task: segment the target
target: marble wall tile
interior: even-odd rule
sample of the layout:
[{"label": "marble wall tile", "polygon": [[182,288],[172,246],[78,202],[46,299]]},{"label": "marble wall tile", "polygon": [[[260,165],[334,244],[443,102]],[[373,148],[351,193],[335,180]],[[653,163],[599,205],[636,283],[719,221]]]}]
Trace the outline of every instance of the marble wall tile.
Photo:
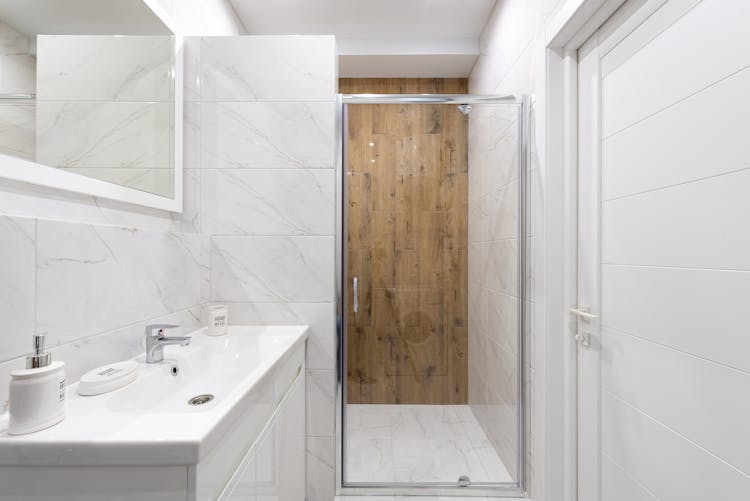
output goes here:
[{"label": "marble wall tile", "polygon": [[49,341],[52,346],[127,325],[141,319],[157,317],[197,305],[201,300],[201,276],[204,260],[200,237],[192,234],[142,231],[130,228],[83,225],[40,220],[37,224],[37,330],[49,332]]},{"label": "marble wall tile", "polygon": [[306,409],[307,423],[306,428],[307,432],[307,436],[322,437],[333,437],[335,433],[335,370],[307,370],[307,405]]},{"label": "marble wall tile", "polygon": [[290,325],[309,325],[307,344],[306,367],[311,370],[331,370],[335,365],[336,358],[335,317],[335,303],[274,303],[247,302],[243,303],[227,303],[231,324]]},{"label": "marble wall tile", "polygon": [[490,195],[486,194],[478,197],[474,200],[470,200],[468,204],[468,241],[472,243],[485,242],[488,240],[490,222],[489,205]]},{"label": "marble wall tile", "polygon": [[81,339],[58,346],[52,350],[53,360],[66,361],[66,377],[68,381],[73,382],[78,381],[82,375],[90,370],[115,361],[125,360],[145,353],[145,333],[147,324],[164,323],[177,325],[180,327],[170,331],[170,335],[186,335],[202,327],[199,305],[191,308],[179,311],[166,315],[139,321],[132,324],[97,335]]},{"label": "marble wall tile", "polygon": [[504,402],[502,399],[490,395],[490,402],[485,408],[486,418],[483,427],[498,455],[505,465],[512,478],[517,478],[517,463],[516,459],[517,455],[517,404]]},{"label": "marble wall tile", "polygon": [[186,102],[194,102],[200,100],[201,46],[202,37],[185,37],[183,40],[183,88],[183,98]]},{"label": "marble wall tile", "polygon": [[203,168],[332,168],[334,164],[334,134],[335,104],[327,102],[312,103],[290,102],[219,102],[221,103],[201,103],[201,163]]},{"label": "marble wall tile", "polygon": [[486,404],[487,400],[487,369],[486,365],[487,359],[485,355],[486,350],[487,338],[480,333],[475,333],[468,338],[468,345],[469,366],[468,371],[469,382],[468,389],[468,403],[473,406]]},{"label": "marble wall tile", "polygon": [[307,478],[306,501],[332,501],[335,496],[335,439],[331,437],[307,437],[306,454],[307,465],[307,470],[306,474]]},{"label": "marble wall tile", "polygon": [[37,40],[37,100],[77,101],[172,101],[173,83],[171,75],[172,61],[172,39],[166,36],[108,36],[38,35]]},{"label": "marble wall tile", "polygon": [[34,316],[34,271],[36,233],[34,220],[30,219],[0,216],[0,278],[0,319],[2,319],[2,330],[0,334],[0,361],[5,361],[22,355],[30,351],[31,337],[35,333]]},{"label": "marble wall tile", "polygon": [[36,120],[35,113],[35,104],[31,102],[0,102],[0,153],[6,154],[34,161],[35,155],[35,145],[36,139],[35,124]]},{"label": "marble wall tile", "polygon": [[202,265],[200,279],[201,283],[200,296],[200,304],[205,306],[211,299],[211,255],[212,243],[210,235],[199,233],[200,238]]},{"label": "marble wall tile", "polygon": [[5,54],[28,53],[30,48],[30,43],[28,37],[15,30],[11,26],[4,22],[0,21],[0,54]]},{"label": "marble wall tile", "polygon": [[36,66],[36,58],[30,54],[7,54],[0,57],[2,61],[0,65],[3,71],[0,77],[0,88],[3,92],[12,93],[20,93],[25,94],[34,93],[34,89]]},{"label": "marble wall tile", "polygon": [[254,36],[250,37],[206,37],[201,40],[201,100],[208,101],[246,100],[287,101],[334,101],[337,86],[336,75],[335,40],[333,36]]},{"label": "marble wall tile", "polygon": [[242,234],[247,235],[334,235],[335,196],[334,170],[330,169],[232,169],[223,170],[207,169],[203,171],[202,224],[204,231],[214,235]]},{"label": "marble wall tile", "polygon": [[[81,376],[90,370],[106,364],[130,358],[145,352],[145,327],[151,323],[167,323],[180,325],[175,331],[175,335],[187,334],[200,328],[200,308],[196,307],[180,311],[163,316],[139,321],[126,326],[55,347],[51,351],[53,360],[65,361],[66,367],[66,379],[69,385],[79,380]],[[0,412],[8,398],[8,384],[10,377],[10,371],[25,367],[25,355],[0,364]],[[24,341],[30,346],[30,336],[24,336]],[[30,348],[24,347],[24,353],[28,352]]]},{"label": "marble wall tile", "polygon": [[495,240],[519,237],[519,182],[516,180],[502,187],[491,191],[487,197],[487,206],[488,220],[484,222],[486,226],[485,240]]},{"label": "marble wall tile", "polygon": [[172,122],[171,105],[166,103],[108,102],[63,102],[37,101],[36,111],[37,141],[37,162],[52,166],[79,167],[119,167],[138,168],[171,167],[171,127]]},{"label": "marble wall tile", "polygon": [[474,284],[485,288],[488,281],[488,274],[490,263],[490,243],[484,242],[470,242],[468,245],[469,252],[468,259],[468,280],[470,284]]},{"label": "marble wall tile", "polygon": [[[515,353],[508,352],[493,341],[487,341],[485,354],[486,358],[488,389],[488,398],[490,401],[492,396],[500,398],[505,402],[513,404],[518,401],[518,396],[516,390],[518,369],[520,368]],[[515,431],[515,425],[512,430]]]},{"label": "marble wall tile", "polygon": [[196,102],[189,102],[185,101],[183,108],[183,165],[185,169],[197,169],[201,167],[201,104]]},{"label": "marble wall tile", "polygon": [[488,291],[488,321],[487,334],[488,338],[510,353],[516,353],[518,344],[518,337],[519,317],[518,313],[519,301],[517,297],[500,292]]},{"label": "marble wall tile", "polygon": [[489,248],[487,282],[487,287],[491,290],[502,292],[512,295],[518,295],[518,277],[518,242],[514,239],[506,239],[491,242]]},{"label": "marble wall tile", "polygon": [[485,287],[480,284],[469,282],[468,301],[469,301],[468,310],[469,317],[468,321],[469,331],[475,333],[482,335],[487,335],[489,328],[489,299],[488,301],[489,291]]},{"label": "marble wall tile", "polygon": [[237,302],[247,301],[268,302],[333,302],[334,265],[334,252],[333,237],[292,237],[276,236],[270,237],[225,236],[212,238],[211,257],[211,300]]},{"label": "marble wall tile", "polygon": [[28,37],[20,33],[0,20],[0,93],[34,93],[36,84],[36,57],[30,53],[30,42]]}]

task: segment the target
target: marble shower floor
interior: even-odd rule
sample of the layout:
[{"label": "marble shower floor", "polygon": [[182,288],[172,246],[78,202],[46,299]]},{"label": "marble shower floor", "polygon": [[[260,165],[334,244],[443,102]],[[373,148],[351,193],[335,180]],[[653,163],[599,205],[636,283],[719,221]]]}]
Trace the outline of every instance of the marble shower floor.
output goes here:
[{"label": "marble shower floor", "polygon": [[473,482],[511,482],[511,477],[474,416],[468,405],[399,405],[347,404],[346,477],[347,482],[386,482],[390,483],[457,482],[460,475],[468,475]]}]

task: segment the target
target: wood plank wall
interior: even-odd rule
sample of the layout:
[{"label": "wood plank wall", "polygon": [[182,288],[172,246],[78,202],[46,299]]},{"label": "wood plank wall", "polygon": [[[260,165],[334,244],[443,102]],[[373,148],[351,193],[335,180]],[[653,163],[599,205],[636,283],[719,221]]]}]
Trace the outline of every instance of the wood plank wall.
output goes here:
[{"label": "wood plank wall", "polygon": [[[467,277],[468,119],[453,105],[349,105],[347,121],[347,280],[350,285],[356,275],[359,283],[359,312],[353,315],[353,294],[350,286],[347,301],[347,402],[389,404],[463,404],[467,402],[468,309],[467,298]],[[340,79],[340,92],[389,94],[410,93],[467,93],[467,79]]]}]

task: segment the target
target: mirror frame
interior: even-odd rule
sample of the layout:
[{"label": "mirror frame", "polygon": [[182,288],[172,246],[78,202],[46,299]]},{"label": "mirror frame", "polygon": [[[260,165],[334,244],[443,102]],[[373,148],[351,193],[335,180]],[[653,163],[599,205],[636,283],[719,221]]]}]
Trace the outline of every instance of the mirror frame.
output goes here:
[{"label": "mirror frame", "polygon": [[172,24],[165,22],[172,31],[174,40],[173,51],[174,64],[173,69],[173,139],[172,152],[174,173],[173,178],[173,198],[168,197],[92,178],[10,155],[0,153],[0,177],[46,187],[113,200],[179,213],[183,211],[183,117],[184,41],[182,36],[176,33]]}]

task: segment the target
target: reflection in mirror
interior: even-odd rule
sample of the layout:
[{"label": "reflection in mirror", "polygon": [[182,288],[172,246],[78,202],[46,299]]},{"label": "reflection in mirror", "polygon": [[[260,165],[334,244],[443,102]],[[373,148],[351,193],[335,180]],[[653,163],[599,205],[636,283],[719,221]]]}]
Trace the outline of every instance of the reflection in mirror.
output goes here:
[{"label": "reflection in mirror", "polygon": [[[0,152],[97,179],[171,198],[174,194],[174,36],[141,1],[125,2],[131,6],[107,16],[101,9],[80,9],[81,0],[31,0],[22,6],[17,2],[0,0]],[[74,2],[78,7],[75,12],[91,12],[91,19],[72,19],[59,7],[67,2]],[[18,12],[30,9],[45,9],[43,16],[33,16],[31,12]]]}]

